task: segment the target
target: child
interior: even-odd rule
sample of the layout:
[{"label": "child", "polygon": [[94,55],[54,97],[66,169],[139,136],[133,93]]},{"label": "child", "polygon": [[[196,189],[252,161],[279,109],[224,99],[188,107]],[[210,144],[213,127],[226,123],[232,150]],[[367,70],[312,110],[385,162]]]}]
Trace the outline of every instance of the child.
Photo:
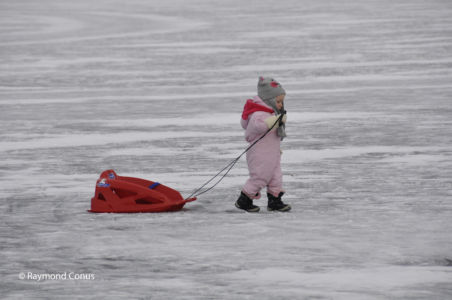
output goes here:
[{"label": "child", "polygon": [[[261,209],[257,206],[253,205],[253,199],[259,199],[261,189],[267,187],[268,206],[266,210],[273,211],[289,211],[291,206],[282,202],[281,198],[284,193],[282,188],[281,155],[280,144],[286,135],[285,130],[286,117],[284,107],[285,91],[279,83],[271,78],[259,77],[257,86],[258,96],[248,99],[245,105],[242,115],[241,124],[245,131],[245,139],[251,144],[262,136],[274,125],[273,129],[261,140],[254,145],[247,153],[246,157],[249,171],[249,178],[243,187],[240,196],[234,205],[238,208],[250,212],[257,212]],[[279,123],[278,120],[282,112],[284,115]]]}]

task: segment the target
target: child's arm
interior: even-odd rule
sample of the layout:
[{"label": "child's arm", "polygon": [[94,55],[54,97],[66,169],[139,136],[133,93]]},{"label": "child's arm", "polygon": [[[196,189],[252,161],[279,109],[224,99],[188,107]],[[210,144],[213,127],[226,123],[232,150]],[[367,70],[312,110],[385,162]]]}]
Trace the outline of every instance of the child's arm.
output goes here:
[{"label": "child's arm", "polygon": [[248,127],[249,119],[245,120],[242,118],[241,117],[241,122],[240,122],[243,129],[246,129]]},{"label": "child's arm", "polygon": [[269,113],[265,112],[260,112],[260,111],[254,113],[249,120],[248,129],[250,133],[254,136],[255,135],[259,135],[265,133],[273,124],[276,120],[268,127],[266,120],[269,118],[277,117]]}]

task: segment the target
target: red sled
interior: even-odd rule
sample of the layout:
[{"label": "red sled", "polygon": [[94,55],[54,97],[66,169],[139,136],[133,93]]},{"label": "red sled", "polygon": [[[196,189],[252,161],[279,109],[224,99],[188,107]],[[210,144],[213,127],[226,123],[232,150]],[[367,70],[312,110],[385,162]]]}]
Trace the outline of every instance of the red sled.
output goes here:
[{"label": "red sled", "polygon": [[95,195],[91,200],[91,210],[88,212],[99,213],[132,213],[155,212],[168,212],[181,210],[186,203],[196,200],[196,197],[187,199],[184,199],[179,192],[164,185],[157,182],[131,177],[118,176],[113,169],[102,172],[96,183]]}]

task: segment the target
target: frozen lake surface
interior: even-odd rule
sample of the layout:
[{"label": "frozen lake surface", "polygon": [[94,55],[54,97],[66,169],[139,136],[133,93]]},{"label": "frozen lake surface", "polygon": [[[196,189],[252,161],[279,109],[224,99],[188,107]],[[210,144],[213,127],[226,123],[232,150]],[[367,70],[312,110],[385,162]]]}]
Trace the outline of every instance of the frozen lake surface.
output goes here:
[{"label": "frozen lake surface", "polygon": [[[341,1],[200,1],[169,0],[165,1],[44,1],[19,0],[0,3],[0,245],[1,269],[0,295],[6,299],[452,299],[452,5],[450,1],[391,1],[387,0]],[[288,136],[283,143],[283,166],[286,194],[285,199],[294,209],[289,213],[269,213],[249,214],[236,210],[233,205],[248,174],[243,158],[217,188],[185,206],[181,212],[154,214],[88,214],[97,176],[104,170],[114,168],[119,175],[139,177],[160,182],[174,188],[187,196],[246,148],[239,120],[244,101],[255,94],[257,77],[262,74],[275,76],[287,90]],[[54,278],[38,280],[38,274],[54,274]],[[88,274],[88,278],[69,278],[69,274],[81,276]],[[264,198],[256,203],[265,209]]]}]

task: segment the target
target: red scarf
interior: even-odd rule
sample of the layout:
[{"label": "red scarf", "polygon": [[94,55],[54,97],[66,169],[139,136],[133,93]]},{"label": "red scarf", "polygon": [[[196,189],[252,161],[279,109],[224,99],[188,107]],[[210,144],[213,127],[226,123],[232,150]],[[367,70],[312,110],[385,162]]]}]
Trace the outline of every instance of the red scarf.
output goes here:
[{"label": "red scarf", "polygon": [[258,111],[262,111],[270,113],[272,113],[275,111],[274,110],[270,108],[254,102],[252,99],[248,99],[245,105],[243,110],[242,117],[243,120],[247,120],[250,114],[251,114]]}]

